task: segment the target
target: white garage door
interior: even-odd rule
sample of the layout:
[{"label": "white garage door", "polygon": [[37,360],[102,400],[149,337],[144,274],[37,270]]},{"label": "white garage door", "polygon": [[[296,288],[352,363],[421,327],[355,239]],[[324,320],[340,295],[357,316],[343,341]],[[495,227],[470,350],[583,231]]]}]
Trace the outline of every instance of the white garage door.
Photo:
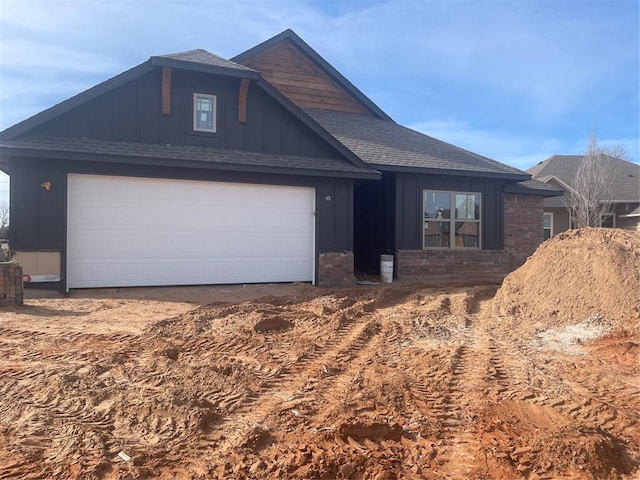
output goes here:
[{"label": "white garage door", "polygon": [[89,175],[70,174],[68,180],[67,288],[96,287],[176,285],[312,281],[314,276],[314,219],[315,193],[313,188]]}]

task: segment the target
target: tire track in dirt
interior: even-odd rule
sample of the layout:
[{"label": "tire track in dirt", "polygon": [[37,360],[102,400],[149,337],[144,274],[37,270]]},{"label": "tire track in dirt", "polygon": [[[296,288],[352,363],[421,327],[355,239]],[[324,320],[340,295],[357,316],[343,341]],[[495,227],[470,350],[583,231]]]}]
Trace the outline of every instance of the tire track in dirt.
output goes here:
[{"label": "tire track in dirt", "polygon": [[[586,361],[579,355],[562,357],[555,354],[553,362],[547,352],[534,348],[531,343],[511,338],[511,356],[517,364],[511,369],[518,372],[521,378],[526,375],[527,379],[526,394],[519,399],[533,403],[552,407],[562,414],[598,428],[608,431],[615,435],[629,435],[626,431],[637,424],[637,413],[640,409],[640,402],[634,394],[640,393],[640,389],[630,390],[628,386],[614,376],[607,375],[605,371],[594,381],[584,377],[583,372],[599,371],[582,364]],[[629,401],[614,406],[610,400],[617,393],[623,394]],[[572,365],[573,377],[568,377],[564,368],[567,365]]]},{"label": "tire track in dirt", "polygon": [[[244,417],[253,413],[258,418],[264,414],[256,415],[254,405],[259,405],[266,400],[273,402],[268,396],[283,388],[288,389],[292,379],[297,375],[308,376],[306,364],[314,361],[330,347],[349,335],[353,329],[358,327],[362,313],[362,308],[346,309],[337,312],[342,318],[336,332],[327,331],[327,321],[320,325],[298,325],[297,328],[311,327],[322,340],[312,344],[301,353],[300,345],[296,349],[290,348],[296,340],[286,340],[286,334],[275,333],[263,336],[252,333],[248,337],[242,333],[239,341],[234,340],[232,336],[238,336],[238,325],[220,329],[212,324],[211,333],[202,328],[199,335],[188,337],[186,341],[159,333],[163,340],[170,338],[177,348],[171,354],[182,367],[204,369],[225,375],[240,375],[239,382],[227,383],[222,389],[200,390],[199,410],[205,410],[197,424],[201,427],[183,437],[180,445],[173,443],[173,450],[177,448],[188,456],[191,451],[194,459],[201,459],[203,455],[214,455],[213,463],[220,454],[219,447],[223,445],[234,446],[224,438],[223,427],[229,423],[229,419],[249,427]],[[153,451],[137,446],[136,455],[151,455]],[[252,327],[244,321],[243,333]],[[147,378],[150,372],[140,372],[140,377]],[[271,315],[279,315],[283,313],[276,309]],[[233,432],[241,431],[231,423]],[[250,391],[245,390],[246,385],[252,385]],[[242,435],[238,436],[238,442],[242,441]],[[212,316],[221,316],[214,311]],[[292,356],[291,350],[299,353]],[[310,370],[320,369],[321,365]],[[215,455],[212,449],[217,449]]]},{"label": "tire track in dirt", "polygon": [[[326,325],[309,325],[304,321],[309,319],[303,317],[299,322],[304,327],[306,336],[315,340],[301,351],[300,345],[293,345],[301,339],[283,334],[275,334],[262,337],[255,334],[247,338],[236,339],[232,338],[227,339],[224,332],[217,331],[215,335],[205,335],[180,347],[181,355],[187,358],[193,353],[198,362],[202,362],[203,358],[217,370],[237,370],[249,374],[258,380],[256,389],[248,396],[226,391],[227,403],[220,409],[228,413],[233,413],[239,409],[246,410],[271,391],[281,388],[282,384],[289,382],[291,377],[299,374],[306,369],[308,364],[315,361],[334,345],[341,341],[357,324],[357,320],[347,321],[348,317],[358,317],[349,307],[336,313],[344,319],[337,330],[328,335]],[[284,312],[273,309],[269,314],[278,317]],[[229,337],[237,337],[237,331],[230,329]],[[215,405],[217,399],[211,399]]]},{"label": "tire track in dirt", "polygon": [[[392,288],[379,293],[355,294],[348,300],[329,295],[290,303],[266,300],[234,307],[212,306],[164,322],[140,336],[88,335],[83,331],[33,337],[14,331],[0,345],[0,478],[400,478],[433,480],[467,478],[558,478],[573,474],[579,465],[602,465],[598,478],[615,478],[615,471],[630,472],[638,456],[633,424],[624,425],[638,408],[638,390],[632,386],[631,370],[620,363],[615,368],[627,376],[614,377],[600,357],[589,358],[542,351],[526,336],[520,338],[473,307],[473,293],[418,290]],[[630,459],[603,463],[610,451]],[[116,455],[122,450],[133,458],[126,463]]]},{"label": "tire track in dirt", "polygon": [[[7,338],[10,343],[23,343],[17,354],[4,359],[13,361],[11,366],[0,368],[0,396],[13,399],[11,403],[2,403],[0,411],[0,425],[9,426],[5,436],[11,439],[6,446],[14,451],[24,453],[30,458],[43,458],[45,463],[31,462],[29,470],[22,468],[21,478],[65,478],[75,476],[77,472],[96,472],[119,452],[120,441],[113,438],[114,422],[109,408],[100,408],[99,401],[94,394],[108,386],[100,379],[108,372],[126,359],[143,351],[138,336],[120,333],[95,335],[82,332],[42,333],[16,329],[2,339],[4,352]],[[71,470],[61,467],[53,468],[72,451],[82,451]],[[118,381],[112,379],[111,385],[117,385]],[[90,380],[90,374],[97,374]]]},{"label": "tire track in dirt", "polygon": [[[375,330],[375,321],[367,317],[363,317],[349,323],[348,327],[344,328],[335,335],[335,341],[329,342],[322,353],[303,359],[282,372],[277,378],[278,382],[273,384],[268,388],[264,388],[253,398],[242,405],[237,412],[224,418],[216,433],[219,437],[224,437],[224,449],[228,450],[241,445],[256,427],[262,424],[269,416],[278,412],[282,409],[283,402],[293,400],[305,394],[310,388],[310,379],[316,378],[322,370],[322,366],[341,356],[348,356],[352,359],[370,341],[372,334]],[[238,422],[245,427],[241,430],[237,429]],[[277,386],[278,396],[273,395],[273,391]],[[311,379],[311,385],[316,383]]]},{"label": "tire track in dirt", "polygon": [[[357,401],[347,408],[352,409],[352,413],[345,416],[343,399],[353,398],[354,391],[363,388],[360,382],[375,375],[370,369],[381,364],[392,364],[400,359],[402,348],[400,344],[404,332],[399,322],[389,319],[384,309],[377,310],[367,309],[373,312],[358,318],[359,328],[345,330],[349,335],[333,348],[298,364],[289,373],[300,374],[308,379],[296,385],[298,392],[285,399],[268,404],[260,411],[262,420],[255,420],[247,436],[236,439],[236,447],[259,447],[260,435],[275,440],[271,435],[280,433],[263,430],[271,421],[282,424],[282,418],[291,418],[285,423],[309,432],[322,432],[316,446],[290,446],[286,462],[291,462],[287,468],[295,470],[312,458],[316,460],[331,456],[347,454],[345,462],[349,455],[362,456],[367,452],[377,456],[381,465],[394,462],[391,457],[399,455],[407,458],[407,478],[420,478],[413,475],[429,461],[430,449],[423,439],[407,430],[396,439],[398,430],[403,431],[410,417],[404,409],[397,411],[390,408],[388,412],[394,419],[392,424],[385,417],[369,419],[365,413],[373,408],[370,401]],[[321,412],[312,410],[310,414],[300,413],[299,408],[304,412],[309,403],[326,406]],[[330,468],[338,468],[340,472],[348,472],[355,466],[338,464]],[[274,468],[274,459],[264,458],[270,468]],[[263,465],[262,461],[249,460],[254,466]],[[398,372],[400,376],[404,376],[404,372]]]},{"label": "tire track in dirt", "polygon": [[[538,426],[544,432],[562,431],[565,425],[584,430],[585,438],[592,438],[594,442],[611,442],[619,446],[621,458],[626,458],[625,439],[638,442],[637,409],[633,401],[615,405],[611,404],[611,392],[616,390],[609,384],[609,380],[622,389],[621,382],[614,377],[609,379],[603,374],[596,383],[582,377],[582,371],[593,371],[579,366],[583,357],[551,355],[535,347],[532,343],[506,334],[499,339],[491,338],[491,345],[496,357],[504,360],[500,369],[509,382],[502,386],[498,398],[501,406],[511,404],[518,408],[529,422],[543,422]],[[505,448],[502,454],[524,474],[530,474],[534,466],[532,459],[542,451],[544,445],[533,431],[528,433]],[[549,437],[548,443],[558,442],[557,449],[570,448],[571,439],[564,441]],[[551,468],[553,463],[539,460],[538,473]],[[573,365],[573,376],[567,374],[566,365]],[[622,466],[628,460],[620,460]],[[609,447],[603,445],[604,452]],[[568,434],[574,434],[572,429]]]},{"label": "tire track in dirt", "polygon": [[[451,359],[451,374],[438,412],[440,445],[435,460],[439,474],[453,478],[468,477],[478,465],[477,454],[481,451],[476,419],[480,404],[487,391],[488,380],[492,378],[491,361],[492,357],[485,334],[474,328],[468,332],[461,345],[457,347]],[[471,402],[474,397],[478,400]]]}]

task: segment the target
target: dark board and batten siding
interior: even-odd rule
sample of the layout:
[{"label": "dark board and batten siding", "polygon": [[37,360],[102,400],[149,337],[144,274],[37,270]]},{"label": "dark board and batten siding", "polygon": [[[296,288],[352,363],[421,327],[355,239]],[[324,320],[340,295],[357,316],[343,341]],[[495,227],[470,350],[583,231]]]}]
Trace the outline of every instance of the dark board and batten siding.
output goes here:
[{"label": "dark board and batten siding", "polygon": [[396,250],[422,250],[422,190],[435,190],[470,192],[478,192],[482,194],[482,250],[498,250],[503,249],[503,182],[465,177],[424,175],[407,174],[396,174]]},{"label": "dark board and batten siding", "polygon": [[[57,162],[31,160],[26,158],[13,161],[10,179],[10,197],[12,218],[10,224],[10,231],[11,249],[16,250],[63,250],[65,239],[66,191],[66,175]],[[45,182],[51,182],[51,188],[47,190],[40,186]]]},{"label": "dark board and batten siding", "polygon": [[[82,105],[33,130],[34,134],[93,138],[107,140],[217,148],[266,153],[332,158],[342,158],[340,154],[309,128],[301,123],[288,111],[254,84],[249,85],[246,123],[238,122],[238,96],[240,85],[240,79],[173,69],[171,97],[171,115],[162,115],[162,69],[156,69],[136,79]],[[193,131],[193,93],[213,94],[217,96],[217,131],[213,133]]]},{"label": "dark board and batten siding", "polygon": [[317,236],[319,253],[353,251],[353,184],[349,182],[329,182],[316,185]]},{"label": "dark board and batten siding", "polygon": [[[68,173],[114,175],[140,177],[282,185],[316,187],[316,244],[319,253],[352,250],[353,225],[352,212],[352,184],[350,180],[256,174],[135,165],[87,162],[70,162],[21,158],[13,163],[11,182],[11,197],[13,218],[11,224],[11,244],[13,250],[64,250],[66,239],[66,187]],[[39,185],[48,181],[53,185],[48,192]],[[171,219],[167,219],[169,229]]]}]

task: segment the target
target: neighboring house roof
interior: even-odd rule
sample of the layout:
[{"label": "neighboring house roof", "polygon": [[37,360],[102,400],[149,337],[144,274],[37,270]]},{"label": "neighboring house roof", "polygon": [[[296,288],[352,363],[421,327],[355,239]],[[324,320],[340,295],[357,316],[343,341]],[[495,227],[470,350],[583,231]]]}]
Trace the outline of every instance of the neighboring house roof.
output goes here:
[{"label": "neighboring house roof", "polygon": [[166,166],[181,166],[225,170],[238,170],[262,173],[277,173],[369,179],[379,177],[379,173],[368,168],[363,168],[341,160],[290,155],[267,154],[224,149],[102,140],[73,137],[43,136],[26,136],[16,140],[6,141],[0,140],[0,152],[12,156],[31,156],[35,154],[44,158],[57,158],[71,160],[147,164]]},{"label": "neighboring house roof", "polygon": [[529,180],[531,175],[519,170],[394,123],[365,115],[315,109],[302,109],[306,113],[365,162],[379,170],[408,171],[423,173],[432,172],[442,174],[481,176],[517,180]]},{"label": "neighboring house roof", "polygon": [[[534,178],[544,182],[553,182],[569,189],[573,188],[578,168],[584,157],[583,155],[554,155],[527,170]],[[613,197],[613,203],[640,202],[640,165],[612,157],[606,157],[608,171],[614,176],[613,181],[614,188]]]},{"label": "neighboring house roof", "polygon": [[640,204],[633,204],[628,206],[628,208],[624,210],[619,213],[618,214],[619,217],[640,217]]},{"label": "neighboring house roof", "polygon": [[243,63],[252,58],[284,41],[288,41],[304,54],[347,92],[361,105],[368,111],[380,118],[389,121],[393,121],[391,117],[388,115],[337,70],[323,58],[291,29],[287,29],[279,34],[267,40],[232,58],[233,62]]},{"label": "neighboring house roof", "polygon": [[564,194],[559,196],[545,199],[544,206],[550,208],[567,208],[570,202],[568,198]]}]

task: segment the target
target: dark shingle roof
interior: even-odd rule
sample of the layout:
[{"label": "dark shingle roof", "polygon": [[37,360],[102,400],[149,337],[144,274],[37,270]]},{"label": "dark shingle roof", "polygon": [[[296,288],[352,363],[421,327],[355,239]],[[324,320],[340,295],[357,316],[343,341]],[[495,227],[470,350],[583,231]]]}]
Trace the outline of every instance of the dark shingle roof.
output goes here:
[{"label": "dark shingle roof", "polygon": [[[607,156],[608,170],[614,177],[614,185],[615,191],[613,195],[613,200],[617,202],[635,202],[640,201],[640,165],[629,162],[612,157]],[[555,155],[527,170],[534,178],[544,182],[548,181],[554,177],[570,187],[574,184],[575,179],[578,168],[583,158],[583,155]]]},{"label": "dark shingle roof", "polygon": [[546,197],[557,196],[562,196],[564,191],[552,185],[534,179],[510,184],[505,186],[505,192],[512,193],[521,193],[535,195],[541,195]]},{"label": "dark shingle roof", "polygon": [[197,49],[178,53],[176,53],[156,56],[157,58],[161,58],[181,61],[222,68],[232,69],[251,72],[255,72],[255,70],[213,54],[203,49]]},{"label": "dark shingle roof", "polygon": [[620,212],[619,215],[636,216],[640,216],[640,204],[633,204],[628,206],[630,207]]},{"label": "dark shingle roof", "polygon": [[370,116],[306,108],[304,111],[344,145],[372,167],[383,169],[435,170],[439,173],[482,175],[527,180],[529,175],[519,170],[399,125],[394,122],[381,120]]},{"label": "dark shingle roof", "polygon": [[315,158],[302,156],[269,154],[210,148],[102,140],[72,137],[44,136],[28,136],[13,140],[0,142],[0,153],[25,156],[37,154],[49,158],[65,158],[71,160],[123,161],[157,165],[178,166],[186,166],[196,168],[213,168],[242,170],[266,173],[283,173],[335,177],[360,178],[379,178],[379,173],[374,170],[356,166],[346,161],[327,158]]}]

